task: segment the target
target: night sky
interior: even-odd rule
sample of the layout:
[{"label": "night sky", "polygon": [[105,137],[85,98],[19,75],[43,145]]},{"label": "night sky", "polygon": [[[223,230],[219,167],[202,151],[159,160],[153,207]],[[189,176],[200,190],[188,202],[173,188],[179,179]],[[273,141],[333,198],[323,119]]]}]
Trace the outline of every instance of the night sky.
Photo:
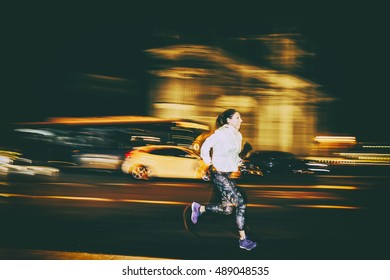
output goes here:
[{"label": "night sky", "polygon": [[303,76],[321,85],[324,92],[339,99],[331,105],[328,121],[330,130],[336,133],[357,136],[359,141],[390,141],[388,93],[389,69],[389,20],[385,8],[371,4],[344,6],[328,4],[288,6],[277,3],[264,5],[261,1],[239,1],[234,5],[220,1],[211,3],[178,1],[168,5],[159,1],[146,1],[141,4],[123,4],[124,2],[107,1],[106,5],[92,2],[72,6],[64,4],[41,5],[31,4],[5,8],[2,27],[1,54],[1,119],[3,123],[22,120],[36,120],[58,115],[96,115],[145,114],[146,96],[138,96],[130,98],[81,95],[75,90],[68,90],[74,73],[94,73],[103,75],[128,78],[136,83],[136,89],[143,92],[147,78],[145,74],[146,60],[142,50],[164,44],[153,36],[159,30],[175,30],[184,36],[201,37],[208,43],[223,37],[266,34],[282,27],[282,31],[298,32],[302,33],[316,54],[307,64]]}]

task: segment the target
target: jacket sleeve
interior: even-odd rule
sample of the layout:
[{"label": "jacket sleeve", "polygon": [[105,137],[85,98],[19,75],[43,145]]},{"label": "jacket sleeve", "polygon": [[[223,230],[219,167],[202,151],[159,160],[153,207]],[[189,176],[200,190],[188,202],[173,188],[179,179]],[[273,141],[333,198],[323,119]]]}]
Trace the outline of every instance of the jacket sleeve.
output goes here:
[{"label": "jacket sleeve", "polygon": [[212,163],[212,159],[210,153],[211,148],[213,147],[217,140],[218,134],[214,133],[206,139],[203,144],[201,148],[200,156],[207,165],[211,165]]}]

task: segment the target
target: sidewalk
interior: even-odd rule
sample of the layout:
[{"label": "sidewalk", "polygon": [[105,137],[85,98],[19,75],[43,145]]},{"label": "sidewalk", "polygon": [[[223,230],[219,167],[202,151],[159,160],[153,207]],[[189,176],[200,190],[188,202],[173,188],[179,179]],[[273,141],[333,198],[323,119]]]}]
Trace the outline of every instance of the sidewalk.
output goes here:
[{"label": "sidewalk", "polygon": [[141,256],[112,255],[106,254],[95,254],[83,252],[66,252],[60,251],[38,250],[28,250],[16,249],[0,248],[0,260],[162,260],[165,258],[156,258]]}]

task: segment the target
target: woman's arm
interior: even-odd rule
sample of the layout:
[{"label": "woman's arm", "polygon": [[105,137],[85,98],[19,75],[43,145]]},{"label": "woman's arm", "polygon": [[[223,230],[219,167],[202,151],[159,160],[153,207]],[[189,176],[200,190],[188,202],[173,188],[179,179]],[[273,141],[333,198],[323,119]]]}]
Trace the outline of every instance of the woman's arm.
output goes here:
[{"label": "woman's arm", "polygon": [[211,165],[212,164],[212,160],[210,152],[211,148],[213,147],[217,140],[217,135],[218,134],[214,133],[206,139],[202,145],[200,152],[200,155],[203,160],[207,165]]}]

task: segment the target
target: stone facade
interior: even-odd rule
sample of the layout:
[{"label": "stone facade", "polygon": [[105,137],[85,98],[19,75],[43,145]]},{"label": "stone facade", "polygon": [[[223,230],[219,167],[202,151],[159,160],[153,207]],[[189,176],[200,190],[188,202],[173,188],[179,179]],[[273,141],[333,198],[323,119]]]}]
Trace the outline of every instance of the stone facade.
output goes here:
[{"label": "stone facade", "polygon": [[150,69],[151,78],[150,95],[150,114],[155,117],[166,118],[177,118],[190,119],[203,122],[213,127],[217,114],[228,108],[235,108],[241,113],[243,120],[241,128],[242,134],[255,150],[259,149],[266,150],[270,149],[288,151],[303,155],[309,155],[312,149],[313,139],[317,134],[317,110],[320,103],[330,99],[319,90],[319,85],[298,76],[275,70],[252,65],[240,58],[232,55],[222,49],[203,45],[184,44],[146,50],[151,60]]}]

